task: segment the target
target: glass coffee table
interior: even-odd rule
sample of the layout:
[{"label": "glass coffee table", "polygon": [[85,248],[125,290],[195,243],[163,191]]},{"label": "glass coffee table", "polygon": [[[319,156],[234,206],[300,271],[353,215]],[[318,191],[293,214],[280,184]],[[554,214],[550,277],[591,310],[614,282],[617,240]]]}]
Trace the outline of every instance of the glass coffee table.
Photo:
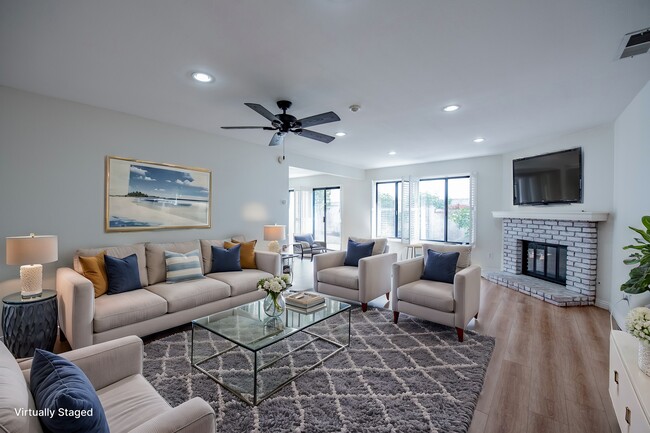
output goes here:
[{"label": "glass coffee table", "polygon": [[255,406],[300,376],[308,372],[350,345],[350,304],[326,298],[323,308],[308,313],[287,307],[280,317],[270,318],[263,311],[263,299],[192,321],[191,365],[250,405]]}]

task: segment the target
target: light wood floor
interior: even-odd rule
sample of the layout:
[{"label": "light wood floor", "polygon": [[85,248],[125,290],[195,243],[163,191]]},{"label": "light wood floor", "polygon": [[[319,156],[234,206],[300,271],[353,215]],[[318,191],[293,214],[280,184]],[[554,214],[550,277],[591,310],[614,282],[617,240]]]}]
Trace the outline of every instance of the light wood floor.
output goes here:
[{"label": "light wood floor", "polygon": [[[478,320],[470,322],[469,330],[496,337],[496,344],[470,429],[470,433],[535,433],[539,432],[562,433],[581,433],[620,432],[608,393],[609,312],[596,307],[557,307],[482,279],[481,304]],[[313,269],[308,259],[298,260],[294,269],[294,287],[313,287]],[[389,308],[384,298],[379,298],[370,305]]]}]

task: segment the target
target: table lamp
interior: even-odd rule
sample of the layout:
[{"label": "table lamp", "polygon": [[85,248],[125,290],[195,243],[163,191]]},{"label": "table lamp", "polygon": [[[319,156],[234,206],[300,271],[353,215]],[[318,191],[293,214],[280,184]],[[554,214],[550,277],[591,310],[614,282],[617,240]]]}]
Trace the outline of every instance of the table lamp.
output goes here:
[{"label": "table lamp", "polygon": [[285,239],[285,225],[264,225],[264,240],[269,241],[268,248],[269,251],[279,253],[280,251],[280,245],[278,241]]},{"label": "table lamp", "polygon": [[28,236],[6,237],[6,261],[7,265],[20,265],[21,293],[22,297],[26,298],[39,296],[42,292],[42,264],[53,262],[58,260],[58,240],[57,236],[37,236],[32,233]]}]

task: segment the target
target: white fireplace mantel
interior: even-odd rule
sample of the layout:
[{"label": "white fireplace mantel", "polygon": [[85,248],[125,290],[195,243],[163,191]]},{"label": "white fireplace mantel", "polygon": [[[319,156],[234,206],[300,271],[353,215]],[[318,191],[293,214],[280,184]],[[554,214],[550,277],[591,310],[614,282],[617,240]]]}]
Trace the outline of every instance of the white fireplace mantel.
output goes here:
[{"label": "white fireplace mantel", "polygon": [[590,212],[586,211],[576,212],[531,212],[509,211],[493,211],[492,213],[493,217],[501,219],[505,218],[522,219],[550,220],[571,221],[603,222],[608,220],[608,212]]}]

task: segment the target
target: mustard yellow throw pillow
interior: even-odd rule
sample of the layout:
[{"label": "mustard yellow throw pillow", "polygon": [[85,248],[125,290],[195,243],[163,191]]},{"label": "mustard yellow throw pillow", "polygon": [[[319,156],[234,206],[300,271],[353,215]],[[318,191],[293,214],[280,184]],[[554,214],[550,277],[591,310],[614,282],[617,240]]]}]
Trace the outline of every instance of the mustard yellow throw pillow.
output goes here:
[{"label": "mustard yellow throw pillow", "polygon": [[242,269],[257,269],[254,250],[257,240],[252,240],[252,241],[240,243],[241,242],[232,242],[224,241],[224,247],[228,249],[238,244],[241,244],[240,251],[240,263]]},{"label": "mustard yellow throw pillow", "polygon": [[89,257],[78,257],[82,268],[82,275],[93,283],[96,298],[107,293],[108,287],[108,280],[105,265],[105,252],[103,251],[95,256]]}]

